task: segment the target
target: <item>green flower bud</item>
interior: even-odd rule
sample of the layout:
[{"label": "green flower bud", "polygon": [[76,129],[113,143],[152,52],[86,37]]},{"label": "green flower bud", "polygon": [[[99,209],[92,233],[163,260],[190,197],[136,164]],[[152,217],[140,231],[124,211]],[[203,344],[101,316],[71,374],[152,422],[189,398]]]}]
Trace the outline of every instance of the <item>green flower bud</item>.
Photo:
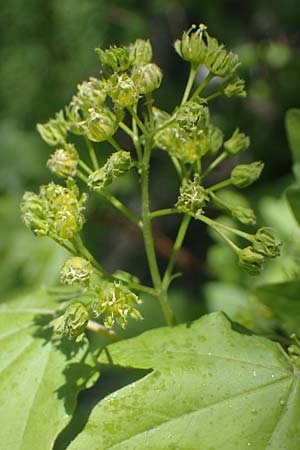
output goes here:
[{"label": "green flower bud", "polygon": [[188,180],[184,180],[184,181],[180,189],[180,194],[178,198],[177,202],[175,206],[180,212],[186,213],[192,215],[196,218],[202,214],[203,209],[206,205],[209,199],[209,195],[203,186],[201,186],[197,177],[196,176],[194,181]]},{"label": "green flower bud", "polygon": [[119,75],[115,74],[109,79],[108,86],[108,94],[112,99],[114,103],[116,108],[120,108],[121,109],[133,105],[137,103],[139,98],[139,94],[135,85],[132,79],[126,74]]},{"label": "green flower bud", "polygon": [[237,128],[232,135],[228,140],[224,142],[224,148],[228,155],[233,156],[245,150],[249,147],[250,143],[250,138],[243,133],[240,133],[238,128]]},{"label": "green flower bud", "polygon": [[82,339],[89,320],[89,315],[85,307],[81,303],[77,302],[78,303],[71,304],[66,310],[63,316],[61,316],[54,320],[51,324],[53,327],[55,333],[66,336],[76,341],[76,342],[80,342]]},{"label": "green flower bud", "polygon": [[273,229],[269,227],[264,227],[259,229],[256,233],[253,244],[253,248],[259,253],[268,257],[273,258],[280,255],[280,248],[281,242],[276,240]]},{"label": "green flower bud", "polygon": [[88,184],[90,188],[97,191],[102,189],[106,186],[110,184],[117,178],[125,173],[130,170],[132,166],[132,162],[130,152],[125,151],[121,150],[114,153],[109,157],[104,166],[99,169],[90,175],[88,180]]},{"label": "green flower bud", "polygon": [[223,91],[225,95],[226,96],[230,98],[231,97],[240,97],[244,98],[248,95],[247,94],[245,90],[245,81],[237,76],[235,74],[234,76],[229,78],[225,83],[223,86]]},{"label": "green flower bud", "polygon": [[91,77],[89,81],[85,81],[77,86],[78,92],[73,98],[72,102],[83,110],[88,111],[91,107],[96,109],[104,104],[106,97],[106,86],[103,80],[101,80]]},{"label": "green flower bud", "polygon": [[145,64],[150,62],[152,58],[152,47],[150,41],[148,40],[137,39],[134,43],[129,46],[130,58],[132,62],[133,65]]},{"label": "green flower bud", "polygon": [[89,111],[89,117],[86,123],[86,132],[87,136],[91,141],[98,142],[104,141],[113,136],[116,131],[118,127],[118,123],[116,115],[106,106],[102,106],[102,107],[96,110],[92,108]]},{"label": "green flower bud", "polygon": [[51,183],[46,186],[42,186],[41,191],[41,195],[46,197],[49,202],[50,217],[53,220],[51,229],[51,233],[61,239],[65,240],[72,239],[82,228],[85,222],[85,218],[84,213],[87,196],[85,193],[79,199],[79,191],[75,183],[68,180],[68,186],[67,188]]},{"label": "green flower bud", "polygon": [[130,317],[137,320],[143,318],[139,312],[133,305],[141,303],[141,300],[127,288],[123,286],[118,282],[115,282],[102,287],[97,288],[97,298],[92,307],[94,313],[96,317],[100,316],[104,316],[104,325],[109,328],[118,323],[122,328],[125,328]]},{"label": "green flower bud", "polygon": [[40,135],[45,142],[52,146],[58,145],[59,144],[63,144],[67,135],[67,131],[66,124],[62,111],[60,111],[56,114],[54,119],[50,119],[47,123],[43,124],[37,124],[37,129]]},{"label": "green flower bud", "polygon": [[211,125],[210,125],[207,130],[206,132],[209,144],[209,151],[215,154],[219,151],[222,146],[223,142],[223,132],[218,128]]},{"label": "green flower bud", "polygon": [[104,50],[97,48],[96,51],[100,59],[104,76],[110,76],[114,72],[123,72],[127,70],[132,64],[132,60],[129,48],[123,47],[110,46],[108,49]]},{"label": "green flower bud", "polygon": [[85,287],[89,285],[92,272],[92,267],[91,263],[87,260],[81,257],[76,256],[69,259],[64,263],[61,269],[61,282],[64,284],[71,284],[69,285],[77,284],[81,285]]},{"label": "green flower bud", "polygon": [[249,225],[255,225],[256,221],[256,217],[254,212],[252,209],[239,206],[231,208],[232,216],[241,222],[241,223]]},{"label": "green flower bud", "polygon": [[180,126],[189,131],[194,131],[197,127],[201,126],[203,127],[208,125],[209,121],[209,112],[208,108],[200,98],[199,101],[191,101],[187,102],[177,110],[175,115],[176,119]]},{"label": "green flower bud", "polygon": [[255,182],[260,176],[264,166],[265,165],[261,162],[258,161],[253,163],[249,164],[238,165],[232,170],[230,180],[233,185],[239,188],[244,188],[249,186]]},{"label": "green flower bud", "polygon": [[199,160],[198,148],[202,142],[200,138],[195,139],[191,138],[187,132],[177,124],[174,124],[158,132],[155,137],[155,144],[159,147],[168,152],[170,156],[176,158],[185,164],[193,164],[198,158]]},{"label": "green flower bud", "polygon": [[45,199],[38,195],[32,192],[25,192],[23,196],[22,201],[20,207],[23,221],[27,227],[31,229],[34,234],[38,236],[44,236],[48,235],[49,231],[49,223],[47,219],[48,211],[48,204]]},{"label": "green flower bud", "polygon": [[65,144],[64,148],[57,149],[53,155],[52,154],[50,158],[47,163],[48,168],[57,175],[61,177],[75,177],[77,172],[77,167],[79,160],[79,156],[77,151],[74,145],[69,143]]},{"label": "green flower bud", "polygon": [[203,40],[204,32],[207,27],[201,23],[198,27],[194,25],[187,31],[183,33],[181,41],[177,39],[174,45],[176,51],[180,56],[183,59],[195,65],[199,65],[204,63],[206,58],[207,50],[206,42]]},{"label": "green flower bud", "polygon": [[263,269],[264,261],[264,256],[253,249],[253,247],[249,246],[240,251],[239,254],[239,263],[242,268],[246,270],[249,274],[254,276],[259,275],[262,269]]},{"label": "green flower bud", "polygon": [[61,239],[66,240],[71,239],[74,235],[80,231],[85,221],[83,213],[85,208],[84,204],[86,200],[86,193],[79,198],[79,191],[75,184],[68,180],[68,188],[52,183],[47,185],[41,186],[39,195],[29,192],[25,193],[21,206],[23,220],[28,227],[38,236],[44,236],[46,235],[55,239]]},{"label": "green flower bud", "polygon": [[81,112],[80,111],[80,107],[76,104],[75,100],[65,107],[66,122],[66,126],[68,130],[72,133],[76,135],[84,135],[86,132],[86,128],[85,126],[86,122]]},{"label": "green flower bud", "polygon": [[157,65],[153,63],[145,64],[135,66],[132,72],[132,79],[135,84],[137,89],[140,94],[146,94],[152,92],[160,86],[162,79],[162,74],[161,70]]},{"label": "green flower bud", "polygon": [[211,49],[210,50],[209,40],[212,38],[208,38],[208,49],[206,58],[205,63],[209,71],[216,76],[225,77],[229,76],[236,70],[239,65],[239,60],[238,55],[231,52],[227,52],[227,51],[222,44],[215,48],[216,43],[212,41]]}]

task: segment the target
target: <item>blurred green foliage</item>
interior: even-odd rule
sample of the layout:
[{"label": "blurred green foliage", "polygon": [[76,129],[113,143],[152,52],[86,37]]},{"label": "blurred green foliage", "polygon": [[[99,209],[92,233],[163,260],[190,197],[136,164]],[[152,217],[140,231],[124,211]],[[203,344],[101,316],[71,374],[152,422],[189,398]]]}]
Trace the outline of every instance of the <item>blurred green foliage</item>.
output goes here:
[{"label": "blurred green foliage", "polygon": [[[206,22],[211,32],[240,55],[242,61],[241,74],[247,80],[248,98],[244,101],[215,100],[213,115],[216,125],[221,124],[230,136],[236,125],[251,137],[252,158],[265,160],[264,187],[290,172],[291,161],[284,132],[284,113],[290,107],[300,105],[300,34],[299,30],[300,10],[297,0],[278,1],[257,0],[246,2],[213,0],[203,2],[170,0],[163,2],[156,0],[151,2],[90,0],[80,2],[73,0],[28,0],[25,7],[21,0],[12,0],[1,5],[0,26],[0,74],[2,86],[0,93],[0,124],[1,140],[0,163],[0,224],[1,228],[0,259],[0,294],[5,297],[9,292],[44,283],[51,284],[57,279],[58,267],[63,258],[61,250],[50,242],[36,239],[20,223],[18,208],[21,195],[25,189],[33,190],[51,178],[45,166],[50,151],[35,132],[35,123],[45,121],[70,99],[78,82],[98,74],[99,66],[94,50],[95,46],[104,48],[110,44],[128,43],[139,37],[150,37],[153,43],[155,59],[162,68],[168,82],[162,85],[159,101],[166,109],[173,106],[182,93],[179,89],[186,78],[188,69],[170,49],[171,43],[192,23]],[[107,253],[106,265],[114,270],[117,260],[126,269],[138,272],[138,276],[145,276],[141,260],[139,238],[115,213],[102,206],[100,218],[92,198],[89,205],[90,219],[86,228],[87,244],[101,254]],[[207,279],[207,268],[202,261],[211,238],[197,239],[203,229],[196,223],[187,239],[182,269],[185,273],[191,298],[199,289],[199,281]],[[152,194],[154,207],[166,207],[175,201],[174,195],[176,179],[163,154],[156,152],[153,157],[157,180]],[[165,249],[170,244],[166,236],[173,237],[178,222],[167,219],[158,222],[157,239],[163,265]],[[131,177],[126,177],[115,189],[125,199],[132,189]],[[218,270],[216,261],[212,277],[242,277],[238,271],[230,275],[230,264],[224,270]],[[257,209],[279,211],[282,206],[274,206],[277,200],[265,198]],[[138,212],[138,200],[133,197],[131,207]],[[225,165],[220,168],[220,177],[230,169]],[[111,234],[103,241],[103,232],[109,229]],[[269,225],[277,227],[276,220],[270,219]],[[121,238],[119,231],[120,222],[123,228]],[[229,262],[234,256],[227,254]],[[213,258],[209,253],[209,265]],[[211,252],[218,252],[214,246]]]}]

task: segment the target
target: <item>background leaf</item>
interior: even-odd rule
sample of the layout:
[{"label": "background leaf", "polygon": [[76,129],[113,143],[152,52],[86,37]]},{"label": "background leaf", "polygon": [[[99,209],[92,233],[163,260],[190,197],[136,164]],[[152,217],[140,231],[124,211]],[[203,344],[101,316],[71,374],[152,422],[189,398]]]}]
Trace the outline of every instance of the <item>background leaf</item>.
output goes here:
[{"label": "background leaf", "polygon": [[300,336],[300,280],[293,280],[288,282],[266,285],[258,287],[255,291],[256,296],[260,302],[270,307],[272,310],[282,322],[281,325],[285,331],[289,334],[294,332]]},{"label": "background leaf", "polygon": [[286,118],[285,120],[288,139],[293,158],[293,166],[294,174],[298,182],[300,182],[300,109],[293,108],[288,110],[286,114]]},{"label": "background leaf", "polygon": [[300,224],[300,185],[294,185],[287,188],[286,193],[287,200],[289,204],[290,208],[299,224]]},{"label": "background leaf", "polygon": [[[243,335],[232,330],[229,320],[221,313],[214,313],[203,317],[189,325],[151,330],[135,338],[112,345],[108,348],[110,359],[116,365],[154,370],[144,378],[108,396],[95,407],[83,432],[73,442],[67,450],[105,449],[116,450],[165,449],[213,450],[252,449],[256,450],[281,448],[293,450],[300,447],[300,393],[298,372],[294,374],[292,365],[279,345],[260,337]],[[102,360],[107,363],[107,356],[103,355]]]},{"label": "background leaf", "polygon": [[2,449],[17,450],[51,450],[58,434],[69,422],[76,405],[77,394],[88,385],[94,381],[97,376],[93,362],[88,353],[88,341],[76,346],[67,340],[60,340],[55,343],[51,341],[51,332],[41,326],[48,323],[53,307],[63,295],[63,289],[60,294],[50,295],[44,290],[40,290],[34,293],[2,305],[0,309],[0,342],[1,346],[0,361],[0,445]]}]

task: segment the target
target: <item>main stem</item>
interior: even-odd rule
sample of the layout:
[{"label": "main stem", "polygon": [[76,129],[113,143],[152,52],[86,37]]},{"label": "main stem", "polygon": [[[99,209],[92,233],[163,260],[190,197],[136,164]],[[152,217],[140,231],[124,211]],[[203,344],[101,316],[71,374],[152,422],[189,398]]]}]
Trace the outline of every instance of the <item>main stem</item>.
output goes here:
[{"label": "main stem", "polygon": [[146,141],[141,172],[142,213],[143,217],[143,234],[146,254],[153,284],[158,293],[158,298],[165,318],[168,325],[174,325],[174,315],[168,303],[167,292],[163,288],[158,266],[153,239],[149,203],[149,164],[152,147],[151,139],[149,137]]}]

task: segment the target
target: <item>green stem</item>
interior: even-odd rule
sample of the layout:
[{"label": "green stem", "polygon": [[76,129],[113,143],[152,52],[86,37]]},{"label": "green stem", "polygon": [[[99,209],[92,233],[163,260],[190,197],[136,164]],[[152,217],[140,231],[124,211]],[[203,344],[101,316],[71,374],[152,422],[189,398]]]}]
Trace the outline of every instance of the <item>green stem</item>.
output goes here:
[{"label": "green stem", "polygon": [[151,93],[147,93],[149,94],[146,94],[146,102],[148,114],[150,124],[151,128],[152,131],[154,127],[154,118],[152,104],[152,97]]},{"label": "green stem", "polygon": [[107,191],[103,189],[100,190],[96,192],[107,200],[113,206],[119,211],[133,223],[140,228],[141,228],[141,223],[138,217],[133,214],[123,203]]},{"label": "green stem", "polygon": [[93,146],[89,139],[86,137],[85,136],[85,141],[88,149],[90,158],[93,165],[94,170],[100,169],[99,168],[99,166],[97,158],[94,147]]},{"label": "green stem", "polygon": [[208,191],[211,192],[218,190],[231,185],[232,184],[231,179],[227,179],[214,185],[208,188]]},{"label": "green stem", "polygon": [[143,234],[146,254],[150,272],[154,287],[158,292],[158,297],[163,314],[168,325],[174,324],[174,315],[168,303],[167,293],[162,288],[161,278],[158,267],[153,238],[149,207],[149,165],[152,147],[151,139],[148,138],[146,142],[141,173],[142,208],[143,218]]},{"label": "green stem", "polygon": [[213,77],[214,79],[214,74],[210,73],[209,73],[206,78],[202,81],[194,92],[192,96],[191,95],[191,99],[193,99],[197,96],[201,94],[201,93],[205,88],[209,82],[210,82]]},{"label": "green stem", "polygon": [[72,241],[73,244],[77,251],[80,255],[88,260],[97,270],[101,275],[107,278],[109,276],[108,275],[103,267],[98,263],[94,257],[88,250],[83,243],[79,234],[75,235]]},{"label": "green stem", "polygon": [[139,162],[142,163],[142,150],[139,138],[139,133],[136,121],[134,117],[132,117],[132,127],[133,135],[132,139],[134,146],[135,147],[138,159]]},{"label": "green stem", "polygon": [[168,289],[171,280],[172,272],[174,268],[176,262],[177,256],[182,246],[188,227],[191,220],[191,217],[187,215],[184,215],[180,226],[178,232],[174,245],[173,250],[166,269],[163,279],[162,283],[164,290]]},{"label": "green stem", "polygon": [[213,200],[221,206],[228,211],[232,211],[231,210],[228,204],[225,202],[219,197],[212,192],[209,193],[209,194]]},{"label": "green stem", "polygon": [[143,134],[146,134],[147,132],[146,128],[133,107],[129,107],[127,108],[130,113],[141,130]]},{"label": "green stem", "polygon": [[176,122],[176,119],[175,118],[171,118],[171,119],[167,121],[158,128],[153,132],[153,136],[157,135],[159,132],[168,127]]},{"label": "green stem", "polygon": [[89,174],[93,173],[92,169],[86,164],[81,160],[79,160],[79,163],[78,163],[80,167],[84,170],[85,170],[85,172]]},{"label": "green stem", "polygon": [[123,149],[120,146],[113,137],[109,137],[111,138],[107,138],[107,140],[117,151],[121,151]]},{"label": "green stem", "polygon": [[240,248],[233,243],[220,229],[221,228],[225,228],[223,225],[203,215],[200,215],[196,218],[203,222],[212,227],[230,246],[237,254],[240,252]]},{"label": "green stem", "polygon": [[205,99],[207,102],[222,95],[222,92],[220,91],[218,91],[216,92],[205,98]]},{"label": "green stem", "polygon": [[133,140],[135,139],[135,135],[131,129],[123,122],[120,122],[119,125],[122,130]]},{"label": "green stem", "polygon": [[56,243],[66,249],[67,251],[75,256],[76,254],[76,253],[75,249],[69,246],[67,242],[61,242],[63,241],[58,239],[54,236],[50,236]]},{"label": "green stem", "polygon": [[148,286],[143,285],[138,283],[132,282],[126,283],[126,285],[132,289],[137,291],[146,293],[154,297],[158,297],[158,292],[154,289]]},{"label": "green stem", "polygon": [[199,66],[195,67],[192,65],[191,65],[188,79],[184,93],[182,98],[181,105],[183,105],[187,100],[189,96],[195,79],[197,72],[198,67]]},{"label": "green stem", "polygon": [[167,209],[163,209],[152,212],[149,215],[151,220],[158,217],[174,214],[179,214],[179,211],[175,208],[165,208]]},{"label": "green stem", "polygon": [[77,177],[82,180],[85,184],[88,184],[88,179],[79,169],[77,172]]},{"label": "green stem", "polygon": [[203,174],[202,173],[201,179],[205,178],[209,173],[213,170],[221,163],[226,159],[227,155],[228,154],[224,151],[209,165]]},{"label": "green stem", "polygon": [[213,220],[203,215],[197,216],[197,220],[198,219],[215,228],[222,228],[227,231],[231,232],[231,233],[243,238],[244,239],[249,241],[253,243],[254,239],[253,235],[231,227],[221,223]]},{"label": "green stem", "polygon": [[183,169],[181,165],[180,164],[180,163],[176,157],[172,156],[171,159],[177,173],[180,180],[181,181],[183,177]]}]

